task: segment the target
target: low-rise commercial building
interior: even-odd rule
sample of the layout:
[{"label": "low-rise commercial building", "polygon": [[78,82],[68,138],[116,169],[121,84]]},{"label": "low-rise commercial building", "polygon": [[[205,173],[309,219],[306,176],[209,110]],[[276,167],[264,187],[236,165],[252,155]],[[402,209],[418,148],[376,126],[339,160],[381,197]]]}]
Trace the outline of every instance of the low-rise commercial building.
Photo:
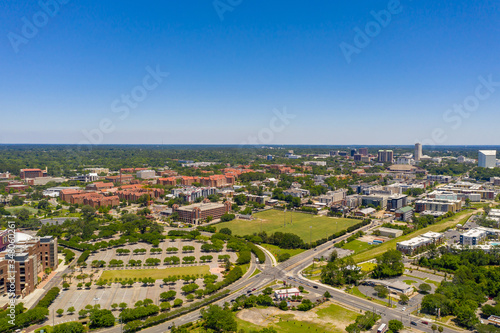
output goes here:
[{"label": "low-rise commercial building", "polygon": [[300,295],[300,293],[299,289],[295,288],[291,288],[287,289],[283,289],[275,290],[275,291],[274,295],[276,299],[285,299],[290,298],[294,296],[296,297]]},{"label": "low-rise commercial building", "polygon": [[173,213],[177,212],[181,221],[194,224],[201,224],[203,220],[210,216],[214,219],[218,219],[219,218],[230,210],[231,206],[231,202],[227,201],[224,204],[208,202],[198,203],[186,206],[173,205],[172,210]]},{"label": "low-rise commercial building", "polygon": [[403,234],[403,230],[388,228],[382,227],[377,230],[380,232],[380,236],[383,236],[392,238],[396,238],[402,235]]}]

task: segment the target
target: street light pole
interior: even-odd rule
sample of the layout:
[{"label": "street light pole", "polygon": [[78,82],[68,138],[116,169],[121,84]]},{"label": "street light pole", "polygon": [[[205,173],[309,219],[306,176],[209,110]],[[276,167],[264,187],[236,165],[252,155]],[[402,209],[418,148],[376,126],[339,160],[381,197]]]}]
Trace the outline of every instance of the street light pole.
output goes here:
[{"label": "street light pole", "polygon": [[310,248],[312,248],[312,226],[310,226]]}]

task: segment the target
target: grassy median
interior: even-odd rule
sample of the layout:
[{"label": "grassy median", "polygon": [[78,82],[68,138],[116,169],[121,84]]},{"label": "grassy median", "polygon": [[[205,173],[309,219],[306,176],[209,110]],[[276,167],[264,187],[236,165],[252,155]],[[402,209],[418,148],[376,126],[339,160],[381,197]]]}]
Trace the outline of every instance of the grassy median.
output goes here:
[{"label": "grassy median", "polygon": [[101,274],[101,279],[113,280],[116,278],[128,279],[133,278],[141,279],[139,278],[150,277],[159,280],[166,278],[170,276],[195,275],[199,274],[201,275],[205,275],[210,273],[209,267],[207,264],[202,266],[196,266],[180,267],[161,269],[154,269],[118,270],[104,271],[102,275]]}]

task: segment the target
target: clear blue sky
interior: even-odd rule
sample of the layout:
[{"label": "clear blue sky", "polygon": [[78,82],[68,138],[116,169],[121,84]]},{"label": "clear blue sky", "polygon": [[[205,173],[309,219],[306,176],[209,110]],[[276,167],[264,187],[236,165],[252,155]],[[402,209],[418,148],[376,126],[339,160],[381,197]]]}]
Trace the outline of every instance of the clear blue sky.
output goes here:
[{"label": "clear blue sky", "polygon": [[[65,0],[53,17],[40,13],[42,7],[35,1],[3,1],[0,5],[0,143],[79,143],[86,139],[84,132],[98,129],[100,122],[107,122],[94,138],[94,143],[243,143],[253,136],[258,144],[410,144],[432,138],[432,131],[439,129],[438,144],[499,144],[498,127],[500,120],[500,84],[492,87],[488,97],[482,97],[475,111],[467,114],[446,113],[454,104],[473,103],[480,76],[500,83],[500,5],[498,1],[458,1],[401,0],[399,8],[391,1],[297,1],[219,0],[219,13],[211,0],[156,1],[90,1]],[[359,47],[347,62],[340,45],[355,45],[356,28],[364,30],[367,25],[372,28],[369,46]],[[140,96],[144,78],[148,75],[148,67],[170,73],[158,84],[148,78],[147,96]],[[378,31],[372,11],[378,12],[389,7],[395,12],[388,23]],[[283,127],[280,121],[273,122],[274,110],[285,110],[296,117]],[[133,92],[141,99],[133,108],[124,106],[120,97]],[[34,20],[40,27],[36,33],[29,29]],[[480,87],[481,96],[490,91]],[[126,108],[131,112],[123,117]]]}]

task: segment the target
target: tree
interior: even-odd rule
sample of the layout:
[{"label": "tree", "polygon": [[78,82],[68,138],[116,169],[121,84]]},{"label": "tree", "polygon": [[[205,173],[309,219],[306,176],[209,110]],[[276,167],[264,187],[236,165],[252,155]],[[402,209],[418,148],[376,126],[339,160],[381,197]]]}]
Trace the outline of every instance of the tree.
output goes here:
[{"label": "tree", "polygon": [[12,206],[19,206],[23,205],[24,201],[21,197],[17,196],[15,196],[11,199],[10,204]]},{"label": "tree", "polygon": [[327,291],[326,291],[323,296],[326,298],[331,298],[332,297],[330,293]]},{"label": "tree", "polygon": [[377,292],[377,296],[381,298],[385,298],[389,295],[389,291],[387,287],[380,285],[378,285],[374,287],[375,291]]},{"label": "tree", "polygon": [[377,265],[375,269],[372,273],[372,276],[377,279],[382,278],[393,277],[402,275],[404,271],[404,265],[402,259],[402,253],[397,250],[389,250],[382,255],[377,258]]},{"label": "tree", "polygon": [[388,324],[388,329],[395,333],[396,333],[403,329],[404,327],[403,323],[401,321],[397,320],[390,320]]},{"label": "tree", "polygon": [[122,302],[118,305],[121,310],[123,310],[127,308],[127,304],[124,302]]},{"label": "tree", "polygon": [[73,314],[75,312],[75,308],[72,306],[68,308],[67,311],[68,313]]},{"label": "tree", "polygon": [[431,287],[429,284],[423,283],[419,285],[419,291],[422,293],[426,294],[430,292],[432,288]]},{"label": "tree", "polygon": [[288,310],[288,305],[286,300],[283,300],[279,303],[278,308],[284,311]]},{"label": "tree", "polygon": [[55,312],[60,316],[62,316],[64,312],[64,310],[63,309],[59,309]]},{"label": "tree", "polygon": [[85,332],[85,329],[82,323],[78,322],[67,322],[69,323],[64,323],[57,325],[53,328],[52,333],[81,333]]},{"label": "tree", "polygon": [[230,229],[226,227],[227,228],[223,228],[219,230],[219,234],[220,233],[228,235],[232,235],[232,233],[231,229]]},{"label": "tree", "polygon": [[110,327],[114,325],[115,323],[115,318],[110,310],[104,309],[95,309],[91,311],[90,322],[89,328],[93,328]]},{"label": "tree", "polygon": [[216,332],[235,332],[237,329],[237,324],[233,314],[230,310],[225,310],[220,307],[216,305],[211,305],[206,309],[202,309],[201,313],[204,320],[203,326],[207,329],[213,330]]},{"label": "tree", "polygon": [[437,325],[433,324],[432,324],[431,328],[434,333],[437,329]]},{"label": "tree", "polygon": [[409,297],[408,296],[404,294],[400,294],[399,296],[400,298],[400,302],[403,304],[408,304],[409,300]]},{"label": "tree", "polygon": [[445,330],[444,329],[442,326],[438,326],[438,331],[441,333]]}]

